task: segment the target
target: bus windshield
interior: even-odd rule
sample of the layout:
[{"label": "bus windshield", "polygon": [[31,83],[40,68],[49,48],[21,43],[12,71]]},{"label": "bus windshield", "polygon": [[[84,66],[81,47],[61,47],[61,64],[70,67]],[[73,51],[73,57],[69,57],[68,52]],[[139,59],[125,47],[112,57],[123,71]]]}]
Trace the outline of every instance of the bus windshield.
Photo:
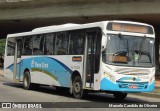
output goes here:
[{"label": "bus windshield", "polygon": [[154,39],[152,38],[144,37],[130,36],[126,35],[122,35],[108,34],[107,39],[107,43],[106,48],[102,53],[102,58],[103,62],[108,64],[115,65],[127,66],[136,67],[153,67],[154,65]]}]

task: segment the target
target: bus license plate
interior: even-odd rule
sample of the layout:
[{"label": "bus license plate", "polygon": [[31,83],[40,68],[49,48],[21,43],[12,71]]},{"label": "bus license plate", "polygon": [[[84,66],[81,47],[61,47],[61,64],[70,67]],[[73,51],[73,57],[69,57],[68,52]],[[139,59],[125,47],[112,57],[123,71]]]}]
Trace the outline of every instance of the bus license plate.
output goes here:
[{"label": "bus license plate", "polygon": [[132,89],[137,89],[139,87],[136,85],[130,85],[129,88]]}]

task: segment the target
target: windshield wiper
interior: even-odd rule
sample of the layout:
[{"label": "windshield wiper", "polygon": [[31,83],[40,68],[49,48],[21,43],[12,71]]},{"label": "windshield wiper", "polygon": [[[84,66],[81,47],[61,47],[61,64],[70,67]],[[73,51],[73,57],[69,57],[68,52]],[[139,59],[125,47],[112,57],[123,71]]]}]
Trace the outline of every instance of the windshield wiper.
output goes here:
[{"label": "windshield wiper", "polygon": [[119,32],[118,36],[120,40],[122,40],[123,43],[127,50],[127,53],[129,57],[129,51],[128,42],[127,40],[127,44],[125,43],[123,35],[120,33]]},{"label": "windshield wiper", "polygon": [[144,43],[146,39],[146,35],[145,34],[144,39],[143,37],[141,44],[140,42],[140,47],[139,52],[140,58],[141,58],[143,46],[144,46]]}]

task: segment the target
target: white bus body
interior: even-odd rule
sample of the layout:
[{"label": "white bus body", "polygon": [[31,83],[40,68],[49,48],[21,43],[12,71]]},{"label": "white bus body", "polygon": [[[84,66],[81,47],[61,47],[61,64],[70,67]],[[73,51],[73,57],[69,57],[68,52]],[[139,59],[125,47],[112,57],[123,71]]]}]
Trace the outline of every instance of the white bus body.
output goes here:
[{"label": "white bus body", "polygon": [[8,34],[7,39],[5,52],[4,71],[4,76],[12,80],[24,83],[24,88],[27,89],[36,84],[42,84],[70,88],[70,92],[73,93],[76,98],[81,98],[85,91],[103,91],[113,93],[116,98],[126,98],[127,93],[142,92],[151,92],[154,88],[155,75],[154,56],[154,42],[155,34],[152,26],[147,24],[135,22],[123,21],[103,21],[99,22],[84,24],[66,24],[57,26],[53,26],[38,28],[28,32],[13,34]]}]

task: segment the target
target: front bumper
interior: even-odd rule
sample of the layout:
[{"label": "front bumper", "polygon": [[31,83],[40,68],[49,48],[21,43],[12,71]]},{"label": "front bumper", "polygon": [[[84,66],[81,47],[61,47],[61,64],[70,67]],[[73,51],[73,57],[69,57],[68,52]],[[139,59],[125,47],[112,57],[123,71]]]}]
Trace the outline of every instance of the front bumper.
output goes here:
[{"label": "front bumper", "polygon": [[[100,90],[107,91],[117,91],[131,93],[146,92],[150,92],[154,90],[154,86],[155,82],[153,80],[149,85],[148,82],[133,82],[135,83],[131,82],[118,82],[120,81],[115,82],[115,83],[106,78],[103,78],[101,81],[100,86]],[[138,87],[136,88],[132,88],[128,87],[131,85],[135,85]]]}]

